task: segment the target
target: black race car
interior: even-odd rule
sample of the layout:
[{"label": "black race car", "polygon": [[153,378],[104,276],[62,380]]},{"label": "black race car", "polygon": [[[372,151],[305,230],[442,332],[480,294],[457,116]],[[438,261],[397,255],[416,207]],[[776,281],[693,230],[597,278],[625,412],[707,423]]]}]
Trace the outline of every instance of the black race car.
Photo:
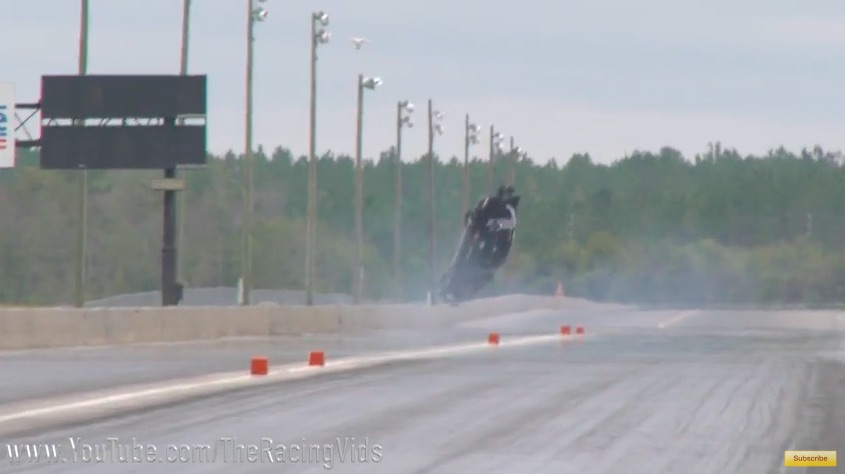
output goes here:
[{"label": "black race car", "polygon": [[448,270],[441,279],[440,296],[446,303],[457,304],[470,298],[493,279],[496,271],[505,263],[513,243],[516,227],[516,216],[520,197],[515,195],[512,187],[501,186],[495,195],[483,198],[474,210],[468,211],[465,217],[465,227],[456,253]]}]

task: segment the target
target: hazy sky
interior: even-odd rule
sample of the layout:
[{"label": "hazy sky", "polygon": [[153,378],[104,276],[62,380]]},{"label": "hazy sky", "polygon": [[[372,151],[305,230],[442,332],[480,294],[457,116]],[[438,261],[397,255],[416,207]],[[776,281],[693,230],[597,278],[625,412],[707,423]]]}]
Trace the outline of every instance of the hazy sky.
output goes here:
[{"label": "hazy sky", "polygon": [[[716,139],[745,153],[757,153],[782,144],[793,149],[818,144],[831,149],[843,148],[845,136],[845,3],[840,0],[711,0],[704,2],[668,0],[521,0],[334,0],[289,2],[268,0],[269,19],[257,25],[255,77],[255,143],[270,148],[283,144],[299,155],[307,153],[309,13],[324,8],[331,16],[332,43],[321,48],[319,66],[318,151],[353,152],[357,73],[382,77],[386,84],[365,97],[364,154],[371,158],[394,143],[395,101],[406,98],[417,104],[417,127],[405,133],[406,157],[421,155],[425,148],[425,101],[430,98],[446,115],[446,134],[435,142],[440,155],[462,155],[464,113],[485,126],[493,123],[539,161],[554,156],[561,162],[576,152],[588,152],[604,163],[637,149],[655,150],[668,144],[691,156]],[[209,147],[213,152],[244,149],[245,0],[192,0],[190,72],[209,74]],[[92,0],[89,73],[178,73],[182,0]],[[0,81],[16,81],[21,102],[36,99],[40,73],[76,74],[79,20],[79,0],[0,0],[0,29],[10,45],[0,49]],[[356,52],[349,37],[362,36],[373,41]],[[486,140],[473,151],[486,156]]]}]

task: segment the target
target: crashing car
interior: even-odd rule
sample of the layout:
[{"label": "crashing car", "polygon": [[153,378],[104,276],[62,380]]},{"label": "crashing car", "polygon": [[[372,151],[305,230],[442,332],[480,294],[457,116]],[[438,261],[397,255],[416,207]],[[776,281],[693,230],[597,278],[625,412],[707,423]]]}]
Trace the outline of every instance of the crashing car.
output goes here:
[{"label": "crashing car", "polygon": [[513,187],[501,186],[495,195],[481,199],[475,209],[468,211],[465,216],[464,229],[461,236],[458,248],[447,271],[442,277],[440,287],[440,296],[443,301],[453,305],[468,300],[493,280],[496,272],[506,261],[514,241],[517,219],[517,213],[520,197],[515,195]]}]

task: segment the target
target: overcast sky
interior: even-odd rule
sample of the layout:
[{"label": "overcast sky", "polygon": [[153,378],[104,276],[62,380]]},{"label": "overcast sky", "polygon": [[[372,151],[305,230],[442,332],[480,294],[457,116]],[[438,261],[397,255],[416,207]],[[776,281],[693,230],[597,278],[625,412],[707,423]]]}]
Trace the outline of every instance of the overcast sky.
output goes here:
[{"label": "overcast sky", "polygon": [[[257,25],[255,60],[255,143],[271,148],[281,144],[299,155],[307,153],[309,20],[311,11],[324,8],[331,16],[332,43],[321,48],[319,66],[318,152],[350,153],[354,150],[357,73],[382,77],[385,85],[365,98],[364,154],[370,158],[393,144],[396,100],[408,99],[417,104],[417,127],[405,133],[406,157],[421,155],[425,148],[425,101],[430,98],[446,115],[446,134],[436,142],[439,155],[462,155],[464,113],[485,126],[493,123],[540,161],[556,156],[560,162],[577,152],[589,152],[597,161],[608,162],[636,149],[653,150],[668,144],[691,156],[706,149],[707,142],[718,140],[745,153],[762,153],[781,144],[795,150],[816,144],[839,150],[845,142],[845,3],[840,0],[711,0],[704,2],[668,0],[519,0],[333,0],[292,2],[268,0],[269,19]],[[212,152],[244,149],[245,0],[192,0],[190,73],[209,74],[209,146]],[[178,73],[182,0],[92,0],[89,73]],[[41,74],[76,74],[80,1],[72,0],[0,0],[0,29],[10,45],[0,49],[0,81],[16,82],[20,102],[36,99]],[[348,38],[360,35],[373,41],[356,52]],[[487,154],[486,140],[474,153]]]}]

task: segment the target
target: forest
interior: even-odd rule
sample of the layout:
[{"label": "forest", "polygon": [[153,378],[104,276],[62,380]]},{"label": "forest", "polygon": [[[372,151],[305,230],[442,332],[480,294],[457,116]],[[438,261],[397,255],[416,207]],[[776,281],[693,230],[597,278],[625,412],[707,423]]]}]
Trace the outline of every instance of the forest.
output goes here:
[{"label": "forest", "polygon": [[[705,152],[690,158],[669,147],[653,152],[637,152],[608,164],[596,164],[589,155],[576,154],[564,162],[535,163],[529,158],[503,154],[495,160],[496,184],[514,172],[516,189],[522,197],[516,243],[509,261],[487,293],[517,292],[553,295],[557,282],[563,282],[567,295],[602,301],[656,305],[716,306],[721,305],[833,305],[845,300],[845,170],[841,153],[816,148],[797,151],[774,149],[764,156],[745,156],[716,142]],[[77,220],[75,193],[79,172],[40,170],[36,153],[21,151],[16,168],[0,170],[0,259],[0,302],[7,304],[72,304]],[[89,173],[88,210],[87,299],[159,289],[162,222],[162,195],[149,186],[161,171],[93,171]],[[428,270],[428,168],[426,158],[402,162],[403,190],[402,255],[400,276],[393,275],[394,183],[395,161],[389,149],[365,164],[365,296],[372,299],[411,300],[425,298]],[[241,158],[232,153],[210,157],[205,168],[180,171],[188,185],[183,194],[185,212],[181,279],[187,287],[235,286],[239,278],[242,205]],[[269,152],[259,146],[255,156],[253,255],[254,289],[300,289],[304,288],[307,160],[281,147]],[[318,160],[317,292],[352,293],[356,251],[354,229],[354,162],[350,157],[327,154]],[[437,276],[444,271],[455,250],[462,220],[462,159],[435,157]],[[487,161],[475,159],[469,165],[471,203],[487,191]]]}]

